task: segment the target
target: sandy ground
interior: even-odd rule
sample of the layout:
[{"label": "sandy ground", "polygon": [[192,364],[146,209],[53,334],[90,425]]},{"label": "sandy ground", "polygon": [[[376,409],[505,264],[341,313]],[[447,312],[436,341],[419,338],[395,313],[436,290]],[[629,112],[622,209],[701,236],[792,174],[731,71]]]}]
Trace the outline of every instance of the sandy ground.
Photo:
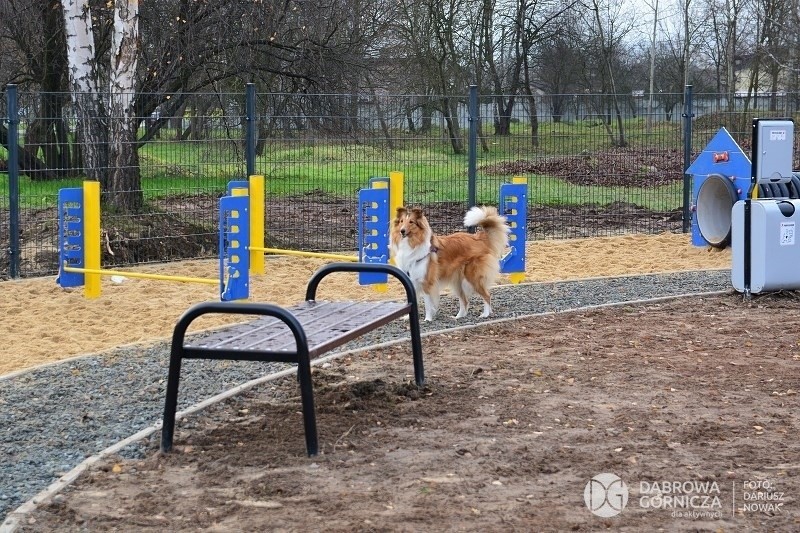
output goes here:
[{"label": "sandy ground", "polygon": [[[121,284],[104,277],[101,297],[93,300],[84,299],[81,289],[63,289],[57,286],[53,277],[0,282],[0,328],[5,338],[0,349],[0,375],[78,355],[96,353],[122,345],[168,338],[179,316],[194,303],[218,300],[216,288],[208,285],[164,282],[127,278]],[[537,241],[528,244],[527,281],[546,281],[632,274],[720,268],[730,268],[730,250],[691,247],[688,234],[663,234],[655,236],[636,235],[604,238]],[[306,280],[324,261],[314,259],[279,257],[268,257],[266,275],[253,277],[251,288],[251,300],[287,305],[303,300]],[[359,286],[352,275],[338,274],[330,277],[320,286],[320,298],[376,299],[387,297],[371,288]],[[140,267],[137,271],[196,277],[217,277],[218,261],[192,261]],[[199,328],[217,325],[222,318],[216,317],[195,322]],[[399,286],[390,287],[390,295],[400,296]]]}]

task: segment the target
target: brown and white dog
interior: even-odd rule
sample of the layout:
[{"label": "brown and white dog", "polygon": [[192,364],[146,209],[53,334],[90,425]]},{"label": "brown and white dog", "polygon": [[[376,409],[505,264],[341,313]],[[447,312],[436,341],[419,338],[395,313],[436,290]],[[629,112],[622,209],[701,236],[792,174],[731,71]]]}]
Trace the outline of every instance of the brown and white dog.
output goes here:
[{"label": "brown and white dog", "polygon": [[408,274],[418,292],[422,293],[425,306],[425,321],[432,321],[438,311],[441,289],[449,286],[459,300],[459,310],[456,319],[467,316],[469,297],[476,291],[484,301],[482,317],[488,317],[492,311],[489,289],[498,276],[500,268],[499,261],[508,243],[509,228],[504,217],[493,207],[472,207],[465,215],[464,226],[479,226],[484,230],[473,234],[460,232],[444,236],[435,235],[421,209],[400,207],[393,222],[390,235],[390,248],[396,265]]}]

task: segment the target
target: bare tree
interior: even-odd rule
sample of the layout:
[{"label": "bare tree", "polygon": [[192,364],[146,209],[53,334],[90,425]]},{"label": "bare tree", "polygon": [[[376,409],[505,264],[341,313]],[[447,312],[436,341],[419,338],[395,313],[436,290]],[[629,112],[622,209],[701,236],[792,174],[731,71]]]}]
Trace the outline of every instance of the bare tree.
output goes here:
[{"label": "bare tree", "polygon": [[724,92],[728,110],[733,111],[735,107],[735,101],[737,81],[737,74],[736,63],[739,50],[740,34],[740,24],[746,0],[710,0],[706,8],[709,14],[710,34],[713,38],[712,56],[719,80],[718,92]]},{"label": "bare tree", "polygon": [[[12,58],[5,80],[22,82],[42,92],[39,117],[28,129],[29,151],[21,150],[20,161],[27,170],[81,168],[90,179],[98,179],[120,209],[137,210],[142,204],[136,147],[154,137],[169,120],[185,111],[188,96],[199,91],[241,90],[245,81],[258,81],[266,91],[280,86],[289,92],[355,92],[364,82],[376,44],[384,35],[391,2],[354,0],[331,4],[325,0],[309,0],[301,6],[294,2],[241,2],[237,0],[188,0],[141,2],[125,0],[4,0],[0,5],[0,37],[4,44],[4,59]],[[61,116],[66,94],[71,93],[77,120],[77,148],[71,160],[65,121],[45,118]],[[132,138],[143,120],[148,124],[141,139]],[[56,177],[56,173],[40,171],[37,177]]]},{"label": "bare tree", "polygon": [[469,84],[468,46],[467,38],[470,34],[471,3],[461,0],[424,0],[420,1],[398,0],[398,16],[393,26],[393,30],[406,47],[408,57],[412,58],[417,72],[409,74],[415,79],[423,78],[429,94],[434,94],[438,97],[436,103],[444,124],[447,137],[455,154],[465,153],[464,142],[458,115],[459,100]]},{"label": "bare tree", "polygon": [[627,146],[624,127],[615,77],[614,60],[619,51],[619,47],[623,37],[631,28],[630,23],[622,23],[622,13],[620,4],[614,4],[614,0],[604,3],[600,0],[591,0],[590,9],[592,20],[588,27],[602,66],[601,75],[604,85],[606,96],[612,107],[617,124],[617,132],[615,133],[610,120],[603,120],[612,145],[617,146]]},{"label": "bare tree", "polygon": [[535,47],[541,42],[547,41],[553,36],[561,32],[560,23],[566,13],[570,12],[577,3],[572,1],[552,3],[523,0],[519,2],[517,19],[521,28],[520,33],[519,54],[522,59],[522,91],[527,99],[530,115],[530,134],[531,146],[539,146],[539,132],[538,109],[534,87],[533,66],[532,57]]},{"label": "bare tree", "polygon": [[25,143],[19,154],[20,169],[34,179],[52,179],[68,174],[71,165],[70,144],[66,122],[60,117],[60,110],[68,100],[67,89],[66,49],[64,44],[63,17],[59,0],[7,0],[0,3],[0,47],[4,50],[2,60],[4,68],[2,78],[26,87],[33,85],[40,87],[34,118],[28,125],[25,135]]},{"label": "bare tree", "polygon": [[536,76],[543,90],[549,93],[551,107],[550,111],[554,122],[560,122],[573,101],[569,93],[583,92],[585,85],[580,84],[583,78],[582,71],[582,58],[583,54],[581,38],[578,34],[578,17],[574,11],[565,15],[560,24],[561,30],[542,41],[535,47],[534,59],[536,63]]},{"label": "bare tree", "polygon": [[650,43],[649,84],[646,123],[647,132],[651,133],[653,122],[653,112],[655,81],[656,45],[658,34],[659,10],[659,4],[658,0],[654,0],[654,4],[647,6],[652,8],[653,14],[653,19],[651,39]]},{"label": "bare tree", "polygon": [[791,5],[786,0],[763,0],[754,5],[755,11],[756,34],[752,58],[749,64],[750,73],[744,105],[745,110],[750,107],[751,98],[756,100],[762,87],[762,80],[770,91],[770,110],[777,111],[777,95],[782,74],[789,55],[789,48],[783,36],[789,27],[786,23],[790,18]]},{"label": "bare tree", "polygon": [[531,110],[532,126],[532,141],[534,145],[538,143],[536,106],[531,69],[531,57],[535,46],[558,33],[557,22],[563,13],[571,9],[574,3],[569,2],[542,0],[520,0],[512,4],[499,4],[494,0],[483,0],[481,12],[481,40],[483,47],[481,56],[487,70],[495,105],[495,115],[494,126],[496,135],[510,135],[511,118],[517,98],[524,94]]}]

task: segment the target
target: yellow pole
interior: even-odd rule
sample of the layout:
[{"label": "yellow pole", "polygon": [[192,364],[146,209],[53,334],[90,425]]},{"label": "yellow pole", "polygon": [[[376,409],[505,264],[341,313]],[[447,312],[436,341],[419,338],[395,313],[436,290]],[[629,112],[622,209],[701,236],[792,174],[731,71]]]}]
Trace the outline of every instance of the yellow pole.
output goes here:
[{"label": "yellow pole", "polygon": [[404,176],[403,172],[397,171],[391,171],[389,174],[390,186],[390,201],[389,199],[390,220],[394,218],[397,208],[404,206]]},{"label": "yellow pole", "polygon": [[265,243],[264,237],[265,223],[265,211],[264,207],[265,191],[265,177],[262,175],[253,175],[249,177],[250,233],[250,274],[265,274],[265,259],[263,253],[255,251],[252,247],[263,247]]},{"label": "yellow pole", "polygon": [[92,271],[101,267],[100,209],[100,185],[98,181],[83,181],[83,188],[84,215],[83,228],[84,243],[83,241],[84,266],[88,271],[84,273],[84,294],[86,298],[96,298],[100,296],[101,290],[101,277]]},{"label": "yellow pole", "polygon": [[[389,215],[389,223],[391,228],[391,222],[395,217],[397,208],[404,206],[404,173],[400,171],[391,171],[389,175],[390,182]],[[390,258],[389,263],[393,265],[395,264],[394,258]]]},{"label": "yellow pole", "polygon": [[283,249],[259,247],[251,247],[251,250],[257,252],[284,255],[329,259],[356,262],[359,260],[356,256],[352,256],[315,252],[308,252],[304,251]]},{"label": "yellow pole", "polygon": [[201,278],[146,273],[138,272],[129,272],[125,271],[101,269],[69,267],[65,265],[62,269],[67,272],[83,273],[98,277],[103,276],[111,276],[116,275],[130,278],[134,278],[191,283],[198,283],[212,285],[219,285],[219,279]]}]

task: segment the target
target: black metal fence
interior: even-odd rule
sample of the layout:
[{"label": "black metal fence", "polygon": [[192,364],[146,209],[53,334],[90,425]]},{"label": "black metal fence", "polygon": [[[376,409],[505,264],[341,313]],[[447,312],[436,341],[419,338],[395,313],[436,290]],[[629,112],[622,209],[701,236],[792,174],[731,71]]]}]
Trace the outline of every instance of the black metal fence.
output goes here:
[{"label": "black metal fence", "polygon": [[[133,212],[105,208],[112,192],[105,192],[102,219],[103,265],[115,266],[193,258],[209,258],[217,256],[217,204],[229,181],[260,173],[266,176],[267,246],[320,251],[355,250],[355,199],[358,189],[368,186],[369,178],[400,170],[405,174],[405,203],[425,207],[437,232],[458,230],[465,210],[472,203],[496,204],[499,185],[515,176],[526,176],[529,184],[529,239],[540,239],[687,231],[691,184],[682,171],[720,127],[725,127],[749,151],[750,123],[755,116],[794,116],[800,95],[782,94],[727,101],[719,95],[680,94],[638,95],[479,95],[473,87],[462,96],[355,94],[343,95],[257,94],[250,85],[244,93],[177,95],[129,95],[130,109],[136,109],[136,99],[158,98],[162,103],[153,114],[132,118],[138,125],[134,176],[145,206]],[[48,275],[58,271],[56,194],[61,187],[78,187],[87,174],[70,94],[17,93],[15,87],[7,87],[0,111],[0,278]],[[109,116],[106,125],[126,118]]]}]

